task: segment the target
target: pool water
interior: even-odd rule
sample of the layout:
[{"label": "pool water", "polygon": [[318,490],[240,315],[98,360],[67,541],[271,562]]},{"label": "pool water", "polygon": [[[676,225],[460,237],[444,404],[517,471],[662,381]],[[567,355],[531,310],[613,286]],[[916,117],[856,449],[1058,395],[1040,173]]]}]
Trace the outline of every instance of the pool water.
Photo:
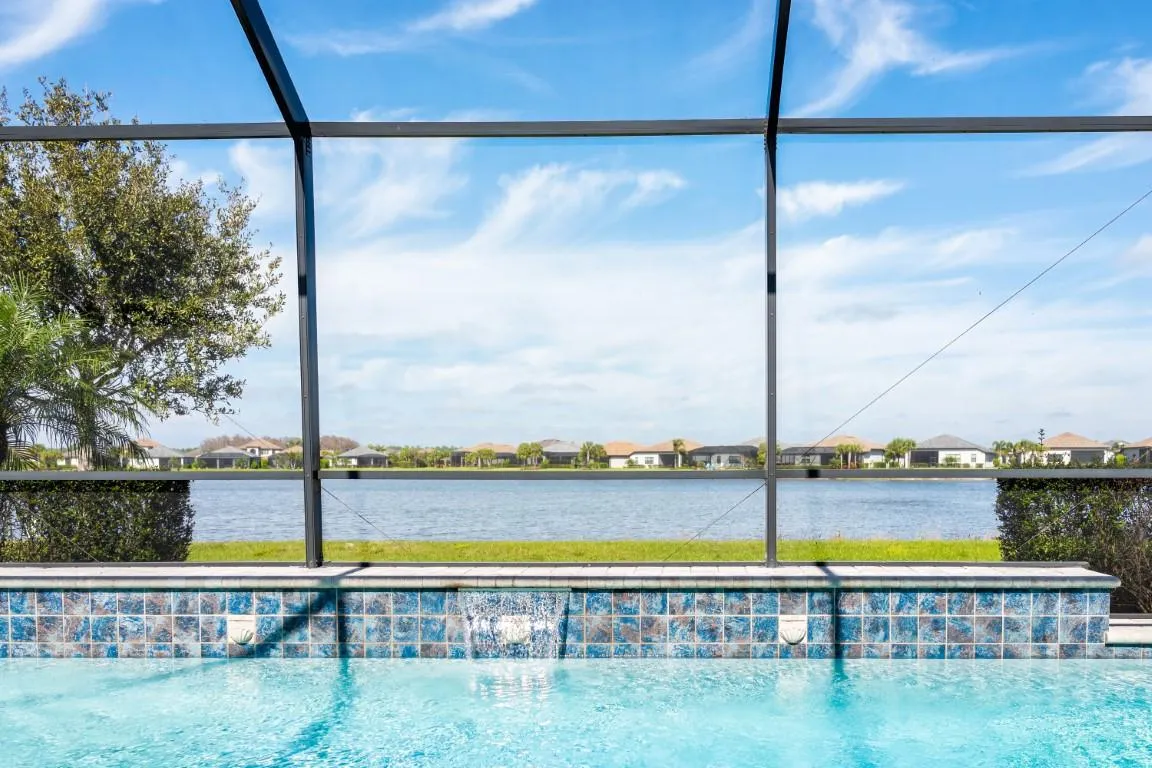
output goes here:
[{"label": "pool water", "polygon": [[180,661],[53,661],[8,661],[0,664],[0,764],[7,766],[695,766],[1061,766],[1152,766],[1152,664],[1136,662],[788,662],[623,660],[612,661],[484,662],[324,660]]}]

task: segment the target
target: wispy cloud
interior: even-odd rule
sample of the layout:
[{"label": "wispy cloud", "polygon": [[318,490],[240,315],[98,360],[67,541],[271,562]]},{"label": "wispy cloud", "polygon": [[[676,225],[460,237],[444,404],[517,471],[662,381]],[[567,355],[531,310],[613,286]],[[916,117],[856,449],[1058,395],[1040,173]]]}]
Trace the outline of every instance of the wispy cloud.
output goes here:
[{"label": "wispy cloud", "polygon": [[802,116],[828,114],[855,102],[870,85],[889,71],[903,69],[916,76],[926,76],[948,72],[978,69],[992,62],[1018,54],[1024,49],[1003,47],[974,50],[950,50],[933,41],[921,30],[916,28],[916,7],[900,0],[813,0],[815,25],[824,33],[833,48],[845,61],[825,88],[825,94],[800,108],[795,114]]},{"label": "wispy cloud", "polygon": [[[1121,60],[1098,62],[1089,67],[1082,79],[1097,100],[1108,103],[1110,113],[1118,115],[1152,115],[1152,59],[1125,58]],[[1092,140],[1053,159],[1031,168],[1030,173],[1038,175],[1060,174],[1079,170],[1121,168],[1152,161],[1152,135],[1134,134],[1115,134]]]},{"label": "wispy cloud", "polygon": [[420,47],[434,40],[437,34],[463,34],[481,31],[521,13],[535,4],[538,0],[459,0],[428,16],[412,20],[392,30],[336,30],[316,35],[295,35],[288,38],[290,43],[309,53],[334,53],[341,56],[351,56],[402,51]]},{"label": "wispy cloud", "polygon": [[0,42],[0,67],[13,66],[36,60],[66,46],[73,41],[99,28],[104,19],[112,0],[7,0],[0,12],[0,22],[7,31]]},{"label": "wispy cloud", "polygon": [[903,182],[892,180],[863,180],[852,182],[830,182],[822,181],[806,182],[781,188],[778,195],[778,204],[785,217],[791,221],[796,222],[815,217],[837,216],[845,207],[862,205],[898,193],[904,186]]},{"label": "wispy cloud", "polygon": [[755,52],[772,27],[771,6],[770,0],[752,0],[750,7],[737,30],[710,50],[696,56],[689,61],[688,68],[690,76],[714,76],[727,71],[746,59],[749,55]]}]

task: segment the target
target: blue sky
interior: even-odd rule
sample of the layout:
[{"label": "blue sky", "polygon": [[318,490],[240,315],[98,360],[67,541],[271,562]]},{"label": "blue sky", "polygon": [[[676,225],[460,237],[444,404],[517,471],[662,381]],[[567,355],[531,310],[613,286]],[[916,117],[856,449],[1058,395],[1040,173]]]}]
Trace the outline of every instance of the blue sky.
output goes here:
[{"label": "blue sky", "polygon": [[[763,166],[757,137],[563,141],[317,141],[318,238],[322,430],[374,442],[457,443],[545,438],[734,441],[763,434]],[[786,442],[820,438],[894,380],[1138,197],[1152,184],[1152,136],[781,138],[780,435]],[[760,116],[765,106],[774,9],[770,2],[494,0],[356,1],[265,0],[265,10],[313,119],[560,119]],[[1079,0],[795,0],[784,99],[784,114],[831,116],[1082,114],[1152,114],[1152,47],[1139,32],[1152,27],[1152,6],[1138,0],[1097,3],[1088,18]],[[1152,283],[1152,202],[1137,209],[844,430],[875,440],[950,432],[982,441],[1072,430],[1103,439],[1149,437],[1152,418],[1141,405],[1152,371],[1145,347],[1152,322],[1145,298]],[[116,114],[148,121],[277,120],[274,105],[225,0],[16,0],[0,11],[0,82],[15,93],[44,75],[111,91]],[[293,262],[290,148],[286,141],[174,143],[180,174],[244,182],[259,199],[258,239]],[[235,418],[257,434],[299,432],[295,329],[291,311],[271,321],[274,345],[233,365],[249,386]],[[235,425],[188,417],[153,425],[153,436],[179,448]]]}]

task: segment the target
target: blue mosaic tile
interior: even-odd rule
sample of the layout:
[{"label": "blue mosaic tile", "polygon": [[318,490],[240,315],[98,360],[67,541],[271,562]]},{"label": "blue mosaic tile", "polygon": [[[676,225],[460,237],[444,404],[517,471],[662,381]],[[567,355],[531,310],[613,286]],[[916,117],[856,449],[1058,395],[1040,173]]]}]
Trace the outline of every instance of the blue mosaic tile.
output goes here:
[{"label": "blue mosaic tile", "polygon": [[[340,615],[336,618],[337,634],[337,643],[363,643],[365,639],[365,626],[363,616]],[[440,619],[441,629],[443,625],[443,619]]]},{"label": "blue mosaic tile", "polygon": [[[283,653],[285,658],[308,658],[310,654],[309,645],[301,643],[287,643],[282,646]],[[390,646],[381,646],[390,650]]]},{"label": "blue mosaic tile", "polygon": [[641,633],[641,642],[646,644],[661,643],[667,643],[669,634],[668,631],[668,618],[663,615],[646,615],[641,618],[640,635]]},{"label": "blue mosaic tile", "polygon": [[147,645],[147,658],[172,658],[174,653],[173,646],[171,643],[156,643]]},{"label": "blue mosaic tile", "polygon": [[780,611],[781,615],[802,615],[806,613],[807,603],[807,596],[805,591],[786,591],[779,593],[780,607]]},{"label": "blue mosaic tile", "polygon": [[1064,659],[1086,659],[1086,645],[1082,643],[1061,643],[1058,647],[1059,658]]},{"label": "blue mosaic tile", "polygon": [[887,643],[864,643],[862,647],[863,658],[868,659],[891,659],[891,645]]},{"label": "blue mosaic tile", "polygon": [[639,658],[639,644],[616,644],[612,646],[612,656],[615,658]]},{"label": "blue mosaic tile", "polygon": [[585,653],[587,658],[611,658],[611,644],[595,643],[590,643],[585,645]]},{"label": "blue mosaic tile", "polygon": [[971,616],[974,611],[974,596],[972,592],[966,591],[954,591],[948,593],[947,606],[948,615],[967,616]]},{"label": "blue mosaic tile", "polygon": [[36,620],[37,626],[37,642],[63,642],[64,638],[63,633],[63,618],[60,616],[38,616]]},{"label": "blue mosaic tile", "polygon": [[448,645],[448,658],[460,660],[467,658],[467,647],[463,644],[452,643]]},{"label": "blue mosaic tile", "polygon": [[198,592],[194,590],[181,590],[173,593],[173,613],[179,615],[196,615],[199,613],[198,598]]},{"label": "blue mosaic tile", "polygon": [[711,616],[696,616],[696,643],[718,643],[721,639],[723,630],[721,617]]},{"label": "blue mosaic tile", "polygon": [[918,654],[916,644],[894,644],[892,647],[891,658],[903,660],[908,659],[916,659]]},{"label": "blue mosaic tile", "polygon": [[[283,618],[283,624],[282,631],[285,642],[294,643],[306,643],[310,641],[310,617],[306,614],[301,615],[285,615]],[[390,619],[385,620],[390,624]]]},{"label": "blue mosaic tile", "polygon": [[977,644],[998,644],[1004,642],[1004,619],[999,616],[976,616],[973,625],[973,641]]},{"label": "blue mosaic tile", "polygon": [[1056,617],[1036,617],[1032,619],[1032,643],[1037,644],[1053,644],[1058,642],[1058,626]]},{"label": "blue mosaic tile", "polygon": [[890,612],[890,593],[886,590],[871,590],[863,593],[862,612],[867,615],[888,615]]},{"label": "blue mosaic tile", "polygon": [[810,615],[807,621],[807,627],[806,640],[810,645],[815,644],[829,644],[833,642],[832,617],[825,615],[814,616]]},{"label": "blue mosaic tile", "polygon": [[85,616],[90,615],[92,611],[91,602],[91,592],[85,591],[67,591],[62,594],[63,610],[64,615],[79,616]]},{"label": "blue mosaic tile", "polygon": [[582,644],[575,644],[577,645],[570,646],[563,649],[563,657],[566,658],[581,659],[586,658],[585,646]]},{"label": "blue mosaic tile", "polygon": [[1004,618],[1003,627],[1003,642],[1013,644],[1025,644],[1031,642],[1031,622],[1030,618],[1010,616]]},{"label": "blue mosaic tile", "polygon": [[886,615],[882,616],[865,616],[863,620],[862,629],[862,639],[864,643],[886,643],[889,641],[890,625],[889,616]]},{"label": "blue mosaic tile", "polygon": [[201,616],[199,619],[199,638],[201,643],[206,644],[222,644],[226,640],[227,634],[227,630],[226,619],[221,616]]},{"label": "blue mosaic tile", "polygon": [[944,615],[947,611],[947,594],[943,592],[922,592],[918,593],[919,611],[920,616],[931,615]]},{"label": "blue mosaic tile", "polygon": [[914,616],[918,614],[918,601],[916,592],[908,591],[901,591],[891,593],[891,606],[893,614],[907,616]]},{"label": "blue mosaic tile", "polygon": [[[338,658],[339,653],[337,644],[333,643],[313,643],[309,645],[311,658]],[[399,655],[404,658],[418,658],[418,647],[414,645],[405,645],[399,647]]]},{"label": "blue mosaic tile", "polygon": [[1031,593],[1026,591],[1011,591],[1004,594],[1004,614],[1007,616],[1031,616]]},{"label": "blue mosaic tile", "polygon": [[119,658],[146,658],[147,654],[147,647],[145,643],[121,643],[119,647]]},{"label": "blue mosaic tile", "polygon": [[1032,616],[1056,616],[1059,612],[1059,593],[1052,591],[1034,591],[1032,597]]},{"label": "blue mosaic tile", "polygon": [[338,658],[363,658],[365,653],[365,648],[363,644],[347,643],[338,643],[337,648]]},{"label": "blue mosaic tile", "polygon": [[775,591],[755,591],[750,593],[750,610],[753,615],[768,616],[774,616],[779,614],[779,594]]},{"label": "blue mosaic tile", "polygon": [[660,590],[655,591],[646,591],[642,593],[641,600],[641,609],[643,614],[649,616],[665,616],[668,612],[667,592]]},{"label": "blue mosaic tile", "polygon": [[145,613],[149,615],[171,615],[173,612],[173,604],[172,593],[168,591],[150,591],[145,594]]},{"label": "blue mosaic tile", "polygon": [[974,646],[970,644],[947,644],[947,659],[974,659]]},{"label": "blue mosaic tile", "polygon": [[978,644],[974,646],[974,657],[977,659],[1000,659],[1002,656],[1002,651],[1003,645],[998,644]]},{"label": "blue mosaic tile", "polygon": [[1086,643],[1087,623],[1087,618],[1082,615],[1061,616],[1058,621],[1059,643],[1064,644],[1074,643],[1081,644]]},{"label": "blue mosaic tile", "polygon": [[918,641],[919,618],[915,616],[905,616],[901,615],[892,617],[891,628],[893,643],[913,644]]},{"label": "blue mosaic tile", "polygon": [[12,591],[8,592],[9,612],[13,615],[34,615],[36,611],[36,596],[34,592],[28,591]]},{"label": "blue mosaic tile", "polygon": [[618,591],[613,593],[613,614],[620,615],[635,616],[640,614],[640,593],[632,591]]},{"label": "blue mosaic tile", "polygon": [[862,642],[862,619],[854,616],[840,618],[837,624],[837,642],[843,644],[850,644]]},{"label": "blue mosaic tile", "polygon": [[603,591],[588,592],[586,598],[586,613],[592,615],[611,615],[612,611],[612,593]]},{"label": "blue mosaic tile", "polygon": [[199,611],[200,615],[217,615],[225,613],[227,601],[227,595],[223,592],[215,592],[201,591],[199,594]]},{"label": "blue mosaic tile", "polygon": [[[92,640],[96,642],[105,643],[116,643],[118,640],[118,618],[113,615],[109,616],[95,616],[92,618],[90,630]],[[13,639],[16,639],[14,630]]]},{"label": "blue mosaic tile", "polygon": [[803,659],[807,658],[807,649],[805,645],[801,644],[796,645],[778,644],[778,651],[780,659]]},{"label": "blue mosaic tile", "polygon": [[691,592],[678,592],[674,591],[668,593],[669,614],[680,616],[695,615],[695,593]]},{"label": "blue mosaic tile", "polygon": [[153,643],[171,643],[173,639],[173,622],[171,614],[167,615],[146,616],[144,620],[145,624],[145,636],[146,642]]},{"label": "blue mosaic tile", "polygon": [[569,616],[564,626],[563,642],[568,645],[581,644],[585,642],[585,619],[581,616]]},{"label": "blue mosaic tile", "polygon": [[281,606],[283,613],[287,615],[308,616],[310,613],[310,602],[309,593],[302,591],[283,591],[281,594]]},{"label": "blue mosaic tile", "polygon": [[752,618],[751,633],[751,639],[753,643],[758,643],[765,644],[769,643],[774,644],[778,641],[778,618],[775,616],[756,616]]},{"label": "blue mosaic tile", "polygon": [[1089,615],[1098,616],[1107,616],[1110,611],[1110,599],[1111,593],[1107,591],[1092,591],[1088,593],[1088,600],[1087,609]]},{"label": "blue mosaic tile", "polygon": [[749,649],[751,658],[762,659],[773,659],[778,658],[778,645],[773,641],[772,643],[754,643],[750,644]]},{"label": "blue mosaic tile", "polygon": [[840,615],[858,615],[862,612],[863,596],[861,592],[847,591],[840,591],[837,597],[837,610]]},{"label": "blue mosaic tile", "polygon": [[461,644],[466,642],[467,627],[465,619],[459,615],[447,615],[445,618],[445,633],[446,641],[450,644]]},{"label": "blue mosaic tile", "polygon": [[36,643],[13,643],[10,647],[10,658],[35,658],[39,657],[38,647]]},{"label": "blue mosaic tile", "polygon": [[10,638],[10,619],[8,615],[0,615],[0,643],[8,643]]},{"label": "blue mosaic tile", "polygon": [[462,610],[459,593],[456,589],[445,592],[445,614],[449,615],[456,614],[461,614]]},{"label": "blue mosaic tile", "polygon": [[[365,640],[369,643],[387,643],[391,641],[392,635],[392,618],[387,615],[365,616],[364,622]],[[297,640],[293,636],[292,640]]]},{"label": "blue mosaic tile", "polygon": [[1104,643],[1105,639],[1105,635],[1109,622],[1107,617],[1097,616],[1088,617],[1086,633],[1086,642],[1092,644]]},{"label": "blue mosaic tile", "polygon": [[809,591],[807,601],[807,613],[810,615],[831,615],[833,606],[833,592],[825,590]]},{"label": "blue mosaic tile", "polygon": [[248,615],[254,613],[254,608],[253,593],[250,591],[232,591],[227,594],[227,613],[230,615]]},{"label": "blue mosaic tile", "polygon": [[750,645],[747,643],[723,643],[721,653],[723,658],[728,659],[746,659],[750,658]]},{"label": "blue mosaic tile", "polygon": [[362,591],[358,590],[339,590],[336,597],[337,603],[337,614],[343,616],[362,616],[364,613],[364,595]]},{"label": "blue mosaic tile", "polygon": [[175,616],[174,621],[173,640],[179,644],[183,643],[186,644],[199,643],[199,617],[195,616]]},{"label": "blue mosaic tile", "polygon": [[676,616],[669,617],[669,641],[676,643],[690,643],[694,641],[695,637],[695,621],[694,617]]},{"label": "blue mosaic tile", "polygon": [[10,635],[12,643],[35,642],[36,638],[36,618],[21,615],[19,616],[14,615],[10,617]]},{"label": "blue mosaic tile", "polygon": [[263,644],[273,642],[280,642],[284,640],[284,636],[282,620],[280,616],[260,615],[256,621],[256,642]]},{"label": "blue mosaic tile", "polygon": [[91,595],[91,610],[94,615],[115,615],[117,611],[118,594],[114,592],[93,592]]},{"label": "blue mosaic tile", "polygon": [[695,613],[697,616],[708,615],[722,615],[724,612],[724,592],[700,592],[696,594]]},{"label": "blue mosaic tile", "polygon": [[144,607],[145,603],[144,593],[140,592],[119,592],[117,599],[117,613],[124,615],[143,615],[145,611]]},{"label": "blue mosaic tile", "polygon": [[63,619],[63,641],[71,643],[84,643],[91,642],[91,620],[89,616],[65,616]]},{"label": "blue mosaic tile", "polygon": [[585,612],[585,606],[586,592],[579,590],[572,590],[569,595],[568,606],[568,615],[583,615]]},{"label": "blue mosaic tile", "polygon": [[382,658],[386,659],[392,657],[392,650],[390,645],[386,644],[368,644],[364,646],[364,657],[369,658],[378,659]]},{"label": "blue mosaic tile", "polygon": [[946,658],[946,646],[942,644],[921,644],[917,646],[918,650],[918,657],[921,659],[928,659],[937,660]]},{"label": "blue mosaic tile", "polygon": [[838,657],[844,659],[863,659],[863,646],[857,642],[851,644],[843,644],[837,646]]},{"label": "blue mosaic tile", "polygon": [[9,613],[8,591],[4,589],[0,589],[0,615],[5,615]]},{"label": "blue mosaic tile", "polygon": [[[407,644],[419,642],[419,619],[414,616],[403,615],[393,617],[392,635],[394,643]],[[312,624],[313,642],[317,642],[317,626]],[[320,636],[320,642],[326,641],[326,636]]]},{"label": "blue mosaic tile", "polygon": [[611,617],[595,615],[586,617],[585,622],[585,642],[592,644],[606,644],[611,642],[613,630]]},{"label": "blue mosaic tile", "polygon": [[283,658],[283,647],[281,643],[277,642],[268,642],[266,643],[260,643],[254,646],[254,658]]},{"label": "blue mosaic tile", "polygon": [[[428,643],[420,645],[420,652],[421,658],[437,658],[442,659],[448,657],[448,646],[444,643]],[[363,646],[360,646],[361,656],[363,653]]]},{"label": "blue mosaic tile", "polygon": [[977,616],[999,616],[1003,614],[1003,593],[998,591],[980,591],[975,594],[975,602],[974,611]]},{"label": "blue mosaic tile", "polygon": [[392,613],[392,596],[391,592],[385,591],[365,591],[363,594],[363,611],[365,615],[388,615]]},{"label": "blue mosaic tile", "polygon": [[947,642],[950,646],[954,644],[970,644],[974,642],[973,623],[972,618],[965,616],[949,616],[947,622]]},{"label": "blue mosaic tile", "polygon": [[[440,616],[433,616],[431,617],[422,617],[420,625],[420,638],[422,643],[446,643],[446,621],[444,617]],[[361,634],[360,642],[364,641]]]},{"label": "blue mosaic tile", "polygon": [[254,594],[256,614],[261,616],[272,615],[279,615],[282,610],[282,598],[280,592],[268,591],[259,591]]},{"label": "blue mosaic tile", "polygon": [[114,643],[92,643],[92,658],[118,658],[118,646]]},{"label": "blue mosaic tile", "polygon": [[634,616],[617,616],[613,622],[613,643],[636,644],[640,643],[640,625],[639,618]]},{"label": "blue mosaic tile", "polygon": [[943,644],[945,640],[946,630],[946,619],[942,617],[932,616],[922,616],[918,618],[919,628],[918,636],[920,644]]},{"label": "blue mosaic tile", "polygon": [[695,648],[694,644],[686,643],[679,643],[670,645],[670,656],[673,658],[695,658]]},{"label": "blue mosaic tile", "polygon": [[1062,591],[1059,597],[1059,611],[1061,616],[1085,616],[1088,612],[1088,599],[1087,594],[1083,591]]},{"label": "blue mosaic tile", "polygon": [[[437,616],[445,615],[446,593],[438,590],[425,590],[420,593],[420,610],[422,615]],[[534,593],[534,597],[538,596],[543,593]]]},{"label": "blue mosaic tile", "polygon": [[750,615],[751,609],[751,602],[750,597],[746,591],[732,590],[725,593],[725,601],[724,614],[731,616],[746,616]]},{"label": "blue mosaic tile", "polygon": [[663,658],[667,656],[667,650],[668,646],[664,643],[645,643],[640,646],[640,654],[642,658]]},{"label": "blue mosaic tile", "polygon": [[722,658],[722,646],[717,643],[710,643],[706,644],[696,644],[696,658],[703,659],[713,659]]},{"label": "blue mosaic tile", "polygon": [[[337,612],[337,590],[331,589],[323,590],[310,590],[307,597],[309,604],[309,614],[315,616],[335,616]],[[411,603],[412,609],[409,613],[416,613],[415,592],[406,592],[397,594],[411,595]]]},{"label": "blue mosaic tile", "polygon": [[63,613],[63,596],[60,591],[52,590],[41,590],[36,593],[36,610],[38,615],[59,615]]},{"label": "blue mosaic tile", "polygon": [[1030,645],[1025,643],[1005,643],[1002,647],[1002,658],[1007,659],[1027,659],[1031,658],[1031,654]]},{"label": "blue mosaic tile", "polygon": [[724,622],[724,630],[723,638],[725,643],[738,643],[747,644],[751,639],[751,620],[749,616],[730,615],[725,617]]}]

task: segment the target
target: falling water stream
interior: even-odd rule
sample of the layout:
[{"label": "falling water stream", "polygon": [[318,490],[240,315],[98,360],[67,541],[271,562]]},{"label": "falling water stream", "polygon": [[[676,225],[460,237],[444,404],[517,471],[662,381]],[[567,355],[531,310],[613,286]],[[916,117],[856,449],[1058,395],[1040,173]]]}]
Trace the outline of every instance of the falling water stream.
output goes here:
[{"label": "falling water stream", "polygon": [[567,618],[568,592],[563,590],[512,591],[496,590],[462,590],[460,594],[466,625],[466,643],[469,658],[559,658]]}]

